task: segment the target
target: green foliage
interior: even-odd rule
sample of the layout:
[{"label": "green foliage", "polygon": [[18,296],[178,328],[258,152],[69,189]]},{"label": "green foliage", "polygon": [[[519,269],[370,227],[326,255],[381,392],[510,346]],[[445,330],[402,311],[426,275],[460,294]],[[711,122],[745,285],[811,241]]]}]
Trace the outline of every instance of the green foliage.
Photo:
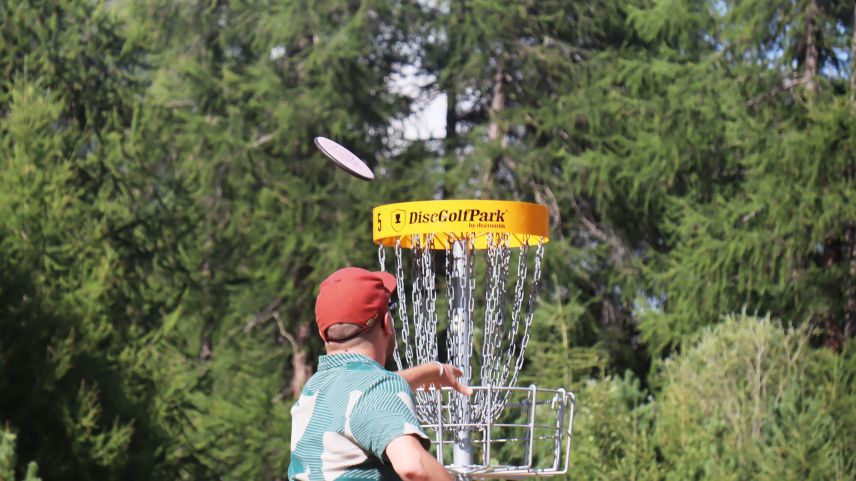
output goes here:
[{"label": "green foliage", "polygon": [[[816,325],[847,317],[847,299],[852,295],[846,280],[852,276],[847,254],[850,225],[856,211],[845,199],[854,188],[853,177],[846,174],[852,167],[852,156],[838,145],[852,143],[854,111],[845,99],[832,99],[823,107],[809,106],[801,116],[786,122],[767,120],[749,125],[732,142],[746,147],[746,158],[741,163],[743,181],[740,190],[729,196],[717,195],[709,203],[683,206],[676,227],[682,241],[671,255],[674,260],[661,277],[675,299],[672,310],[650,324],[651,337],[661,337],[663,327],[680,325],[697,326],[716,316],[721,305],[780,313],[795,321],[809,320]],[[690,308],[696,320],[687,322]],[[774,135],[779,141],[769,142],[769,135]],[[702,279],[698,272],[708,273]]]},{"label": "green foliage", "polygon": [[623,378],[611,376],[597,381],[591,381],[577,390],[577,406],[571,469],[568,479],[599,480],[646,480],[661,479],[654,436],[655,422],[655,406],[632,373],[627,372]]},{"label": "green foliage", "polygon": [[714,329],[706,329],[699,342],[683,354],[663,364],[663,388],[657,402],[657,444],[665,461],[666,479],[810,479],[839,480],[852,479],[856,472],[852,441],[856,435],[856,418],[853,414],[856,373],[853,360],[853,343],[840,355],[810,348],[806,329],[788,330],[768,318],[730,316]]},{"label": "green foliage", "polygon": [[[616,368],[630,367],[644,377],[647,354],[626,350],[628,345],[646,344],[648,355],[656,356],[678,347],[684,338],[732,311],[770,312],[797,323],[810,322],[830,346],[840,346],[842,333],[853,329],[851,266],[854,257],[853,210],[846,193],[853,189],[853,162],[847,146],[852,144],[853,107],[849,92],[833,65],[844,66],[842,30],[852,32],[852,20],[842,21],[839,3],[823,4],[817,12],[804,3],[741,2],[718,4],[668,0],[602,10],[625,20],[620,44],[598,41],[599,48],[579,51],[579,62],[563,57],[536,70],[549,84],[534,83],[538,96],[519,97],[509,132],[525,132],[519,141],[509,143],[508,154],[540,175],[535,180],[547,204],[555,201],[554,228],[562,243],[558,262],[561,286],[572,286],[562,298],[586,300],[589,311],[584,320],[594,335],[583,342],[591,345],[609,340],[615,325],[621,335],[608,351]],[[809,71],[806,46],[809,25],[815,25],[816,69]],[[597,26],[612,24],[594,14],[587,20]]]},{"label": "green foliage", "polygon": [[[0,427],[0,481],[15,481],[15,462],[16,454],[15,450],[16,446],[16,435],[5,428]],[[38,468],[35,462],[30,462],[27,466],[24,481],[41,481],[37,474]]]},{"label": "green foliage", "polygon": [[688,343],[686,352],[661,363],[656,398],[644,390],[629,372],[623,379],[611,376],[584,384],[577,389],[577,409],[570,479],[647,479],[654,480],[693,479],[707,480],[852,479],[856,471],[852,440],[856,438],[856,417],[853,413],[856,376],[852,340],[841,355],[811,348],[807,329],[788,329],[771,319],[739,315],[729,316],[713,329],[705,329],[696,342]]},{"label": "green foliage", "polygon": [[131,102],[143,86],[133,74],[141,62],[139,46],[123,41],[120,23],[102,9],[83,2],[65,7],[52,2],[4,4],[4,39],[10,41],[0,60],[3,70],[9,73],[2,83],[4,116],[0,120],[0,157],[4,162],[0,185],[0,248],[2,252],[0,322],[0,414],[19,434],[19,448],[23,458],[37,459],[42,475],[50,479],[86,476],[119,477],[124,470],[152,463],[145,449],[130,448],[146,436],[156,437],[145,421],[146,396],[131,397],[128,388],[138,388],[123,376],[122,351],[132,350],[136,331],[156,319],[137,299],[159,302],[137,283],[136,271],[148,265],[120,235],[120,225],[146,223],[136,216],[133,187],[124,181],[122,171],[136,171],[140,165],[129,166],[121,148],[133,108]]}]

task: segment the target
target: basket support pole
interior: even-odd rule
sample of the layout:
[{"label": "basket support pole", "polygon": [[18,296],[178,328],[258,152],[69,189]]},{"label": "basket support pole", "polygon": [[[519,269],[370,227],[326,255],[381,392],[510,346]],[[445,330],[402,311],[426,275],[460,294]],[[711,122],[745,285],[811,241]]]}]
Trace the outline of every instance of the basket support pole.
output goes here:
[{"label": "basket support pole", "polygon": [[[471,293],[469,287],[469,257],[470,253],[466,238],[453,241],[452,250],[454,267],[449,280],[452,284],[454,290],[452,310],[453,316],[452,324],[450,333],[453,337],[454,355],[452,363],[462,369],[464,373],[464,382],[469,383],[471,368],[469,355],[472,338],[472,323],[469,307]],[[453,464],[467,466],[472,465],[473,457],[471,433],[465,429],[460,429],[456,434],[453,449]],[[453,393],[460,403],[460,417],[457,421],[461,423],[470,423],[469,404],[464,396],[458,393]]]}]

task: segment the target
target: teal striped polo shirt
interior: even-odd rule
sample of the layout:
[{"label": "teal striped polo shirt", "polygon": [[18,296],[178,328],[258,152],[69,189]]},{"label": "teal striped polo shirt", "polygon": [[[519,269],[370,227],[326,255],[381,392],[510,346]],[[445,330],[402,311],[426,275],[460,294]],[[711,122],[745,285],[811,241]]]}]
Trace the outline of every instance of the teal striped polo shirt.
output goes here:
[{"label": "teal striped polo shirt", "polygon": [[292,409],[291,457],[288,473],[289,479],[301,481],[400,480],[383,453],[388,445],[396,437],[411,434],[418,435],[427,449],[429,443],[416,418],[412,391],[403,378],[385,369],[377,362],[363,355],[346,353],[320,356],[318,370],[306,384],[297,403]]}]

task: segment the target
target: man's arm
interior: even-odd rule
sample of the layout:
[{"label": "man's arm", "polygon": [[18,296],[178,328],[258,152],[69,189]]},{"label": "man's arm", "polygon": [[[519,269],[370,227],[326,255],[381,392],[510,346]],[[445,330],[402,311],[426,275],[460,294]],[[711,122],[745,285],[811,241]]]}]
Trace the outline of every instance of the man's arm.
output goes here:
[{"label": "man's arm", "polygon": [[450,387],[466,395],[472,394],[472,389],[460,383],[457,379],[463,376],[463,372],[458,368],[449,364],[431,363],[427,363],[397,372],[397,374],[403,378],[414,391],[418,388],[424,386],[426,389],[431,383],[436,387],[446,386]]},{"label": "man's arm", "polygon": [[414,435],[403,435],[392,440],[386,448],[385,453],[397,474],[405,481],[453,481],[453,477],[420,443]]}]

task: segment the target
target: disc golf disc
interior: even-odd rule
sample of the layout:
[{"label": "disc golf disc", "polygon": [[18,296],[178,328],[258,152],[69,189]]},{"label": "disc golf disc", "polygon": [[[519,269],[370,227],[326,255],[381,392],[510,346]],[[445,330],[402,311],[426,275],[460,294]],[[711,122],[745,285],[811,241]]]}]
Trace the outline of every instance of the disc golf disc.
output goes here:
[{"label": "disc golf disc", "polygon": [[349,150],[336,142],[324,137],[319,137],[314,138],[314,142],[321,152],[338,166],[350,174],[365,181],[374,181],[374,175],[371,169],[359,158]]}]

